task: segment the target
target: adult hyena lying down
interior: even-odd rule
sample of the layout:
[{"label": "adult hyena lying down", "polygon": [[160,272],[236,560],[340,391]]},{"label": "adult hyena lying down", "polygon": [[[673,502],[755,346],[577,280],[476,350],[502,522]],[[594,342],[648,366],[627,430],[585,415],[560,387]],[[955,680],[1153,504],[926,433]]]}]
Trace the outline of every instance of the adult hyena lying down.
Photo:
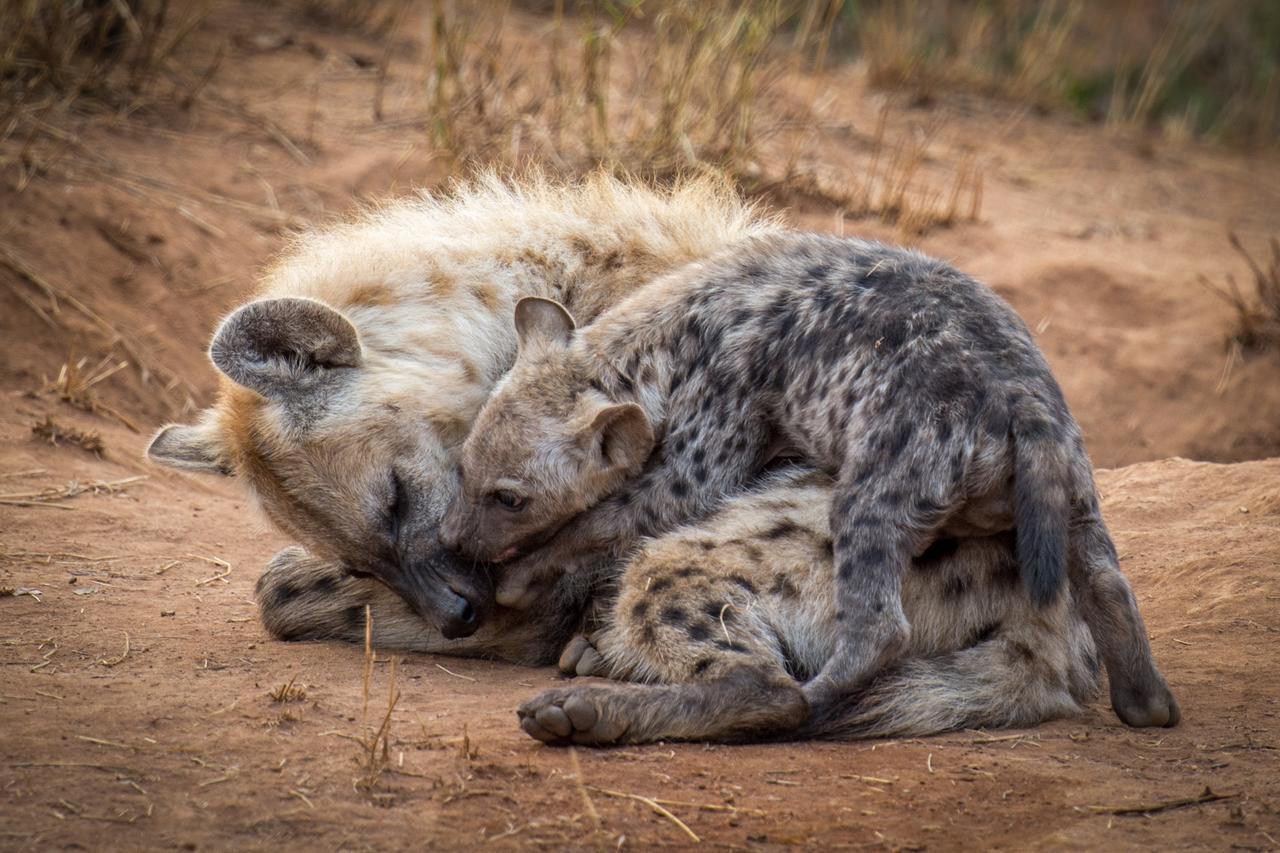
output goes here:
[{"label": "adult hyena lying down", "polygon": [[601,177],[566,187],[535,178],[517,183],[490,178],[457,187],[449,198],[426,197],[389,206],[353,222],[305,236],[265,275],[258,298],[233,312],[216,332],[209,353],[222,378],[217,402],[193,425],[164,427],[147,452],[157,462],[190,470],[233,475],[244,482],[269,519],[307,549],[285,549],[275,562],[322,560],[378,579],[400,594],[433,629],[432,650],[499,657],[518,662],[553,661],[586,595],[581,585],[563,583],[535,615],[493,611],[490,583],[437,545],[438,523],[456,488],[457,449],[494,382],[509,368],[517,348],[511,318],[516,299],[533,294],[559,299],[584,318],[594,316],[649,280],[739,240],[777,230],[774,223],[715,182],[690,182],[665,193]]},{"label": "adult hyena lying down", "polygon": [[[561,663],[565,671],[609,676],[629,683],[591,682],[548,691],[520,706],[521,726],[542,741],[602,744],[676,739],[739,740],[766,737],[845,737],[927,735],[958,728],[1030,725],[1075,712],[1097,692],[1099,669],[1093,639],[1072,596],[1063,596],[1047,609],[1033,606],[1022,589],[1011,536],[941,540],[915,560],[903,583],[903,607],[913,627],[909,648],[899,664],[877,675],[861,692],[812,710],[800,688],[832,655],[838,635],[831,575],[831,543],[827,508],[833,490],[829,478],[799,469],[773,476],[752,491],[733,499],[705,522],[645,543],[617,578],[604,578],[593,645],[570,644]],[[368,603],[381,642],[405,648],[432,647],[430,630],[403,602],[377,583],[341,575],[331,564],[297,562],[271,568],[259,582],[258,598],[266,624],[279,635],[362,639],[364,607]]]}]

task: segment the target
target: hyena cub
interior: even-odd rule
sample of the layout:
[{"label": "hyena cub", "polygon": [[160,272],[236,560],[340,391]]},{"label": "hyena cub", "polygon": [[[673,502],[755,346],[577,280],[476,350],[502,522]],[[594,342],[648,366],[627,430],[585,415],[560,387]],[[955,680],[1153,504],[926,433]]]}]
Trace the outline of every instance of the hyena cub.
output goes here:
[{"label": "hyena cub", "polygon": [[1013,530],[1024,591],[1038,607],[1049,607],[1061,595],[1069,570],[1092,596],[1084,608],[1111,675],[1113,706],[1130,725],[1170,725],[1178,719],[1177,705],[1151,662],[1149,646],[1103,522],[1081,434],[1043,357],[1014,311],[983,285],[934,259],[872,243],[796,233],[751,240],[659,279],[578,331],[566,309],[549,299],[524,299],[516,306],[517,362],[482,410],[463,448],[462,486],[441,527],[442,542],[474,558],[508,564],[497,594],[503,604],[523,604],[531,587],[561,570],[576,571],[627,551],[640,539],[704,517],[781,452],[799,456],[835,477],[830,517],[835,573],[836,645],[819,674],[804,686],[809,699],[823,702],[848,691],[900,657],[911,640],[900,589],[911,560],[941,536],[987,535]]}]

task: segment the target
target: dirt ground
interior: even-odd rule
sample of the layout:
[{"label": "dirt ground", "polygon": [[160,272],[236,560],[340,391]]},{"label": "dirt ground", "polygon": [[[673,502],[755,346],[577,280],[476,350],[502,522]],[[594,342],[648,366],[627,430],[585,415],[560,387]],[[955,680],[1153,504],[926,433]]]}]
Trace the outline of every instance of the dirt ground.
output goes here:
[{"label": "dirt ground", "polygon": [[[100,116],[57,129],[61,145],[0,150],[0,587],[19,593],[0,598],[0,848],[390,848],[663,846],[877,848],[1280,848],[1280,361],[1280,353],[1231,354],[1231,312],[1196,280],[1247,272],[1225,239],[1229,227],[1255,250],[1280,226],[1280,157],[1107,133],[1098,127],[961,97],[890,114],[893,133],[942,121],[925,173],[963,152],[979,152],[986,173],[980,221],[931,232],[914,242],[990,282],[1024,314],[1048,355],[1087,434],[1122,560],[1140,598],[1157,657],[1183,706],[1184,723],[1169,731],[1126,730],[1100,700],[1082,716],[1027,731],[955,734],[921,741],[736,747],[677,745],[576,752],[538,746],[516,727],[517,701],[558,680],[552,671],[419,655],[399,659],[386,769],[366,786],[367,740],[386,715],[391,663],[379,653],[366,706],[361,650],[337,644],[276,644],[258,626],[251,593],[258,569],[285,541],[258,521],[234,484],[157,470],[140,461],[148,432],[166,420],[190,419],[214,387],[203,349],[216,318],[248,295],[255,271],[282,245],[287,228],[336,216],[362,200],[439,182],[451,172],[412,118],[422,76],[410,50],[398,51],[387,81],[388,120],[370,116],[375,45],[243,4],[211,21],[190,46],[189,63],[203,68],[221,44],[229,57],[194,110],[158,104],[128,119]],[[857,67],[783,81],[783,96],[818,98],[821,121],[840,133],[773,137],[770,153],[837,174],[865,170],[882,94],[868,91]],[[800,227],[899,239],[894,227],[798,197],[783,213]],[[100,407],[89,413],[42,389],[78,359],[126,367],[93,386]],[[64,428],[100,433],[99,453],[32,435],[47,416]],[[75,484],[85,491],[56,500],[22,497]],[[281,702],[269,695],[290,682],[306,696]]]}]

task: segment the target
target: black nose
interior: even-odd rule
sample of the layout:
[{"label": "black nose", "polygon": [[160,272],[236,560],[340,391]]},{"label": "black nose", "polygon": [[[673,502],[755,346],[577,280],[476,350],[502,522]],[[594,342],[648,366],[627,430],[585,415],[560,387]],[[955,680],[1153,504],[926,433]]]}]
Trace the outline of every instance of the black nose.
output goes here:
[{"label": "black nose", "polygon": [[479,626],[479,621],[477,609],[469,599],[450,587],[448,591],[450,599],[445,605],[445,617],[440,628],[441,632],[446,639],[456,639],[469,636],[475,632]]}]

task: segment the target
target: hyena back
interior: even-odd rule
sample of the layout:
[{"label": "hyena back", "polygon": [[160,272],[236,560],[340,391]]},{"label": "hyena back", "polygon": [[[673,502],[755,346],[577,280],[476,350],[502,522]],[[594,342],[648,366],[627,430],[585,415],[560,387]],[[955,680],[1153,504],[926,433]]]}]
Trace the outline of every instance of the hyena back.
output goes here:
[{"label": "hyena back", "polygon": [[516,601],[525,578],[622,552],[638,539],[699,519],[751,479],[781,445],[835,477],[830,523],[834,540],[835,650],[805,692],[825,704],[899,660],[911,641],[900,589],[913,558],[939,538],[1013,532],[1025,595],[1044,609],[1061,599],[1070,568],[1087,592],[1112,681],[1115,710],[1130,725],[1173,725],[1178,708],[1151,659],[1147,637],[1103,525],[1083,438],[1046,363],[1019,317],[989,289],[939,261],[875,243],[786,233],[747,242],[653,283],[575,334],[571,315],[546,301],[527,300],[516,308],[521,345],[516,364],[483,408],[463,448],[463,485],[442,526],[442,537],[474,558],[503,561],[520,554],[498,601]]}]

